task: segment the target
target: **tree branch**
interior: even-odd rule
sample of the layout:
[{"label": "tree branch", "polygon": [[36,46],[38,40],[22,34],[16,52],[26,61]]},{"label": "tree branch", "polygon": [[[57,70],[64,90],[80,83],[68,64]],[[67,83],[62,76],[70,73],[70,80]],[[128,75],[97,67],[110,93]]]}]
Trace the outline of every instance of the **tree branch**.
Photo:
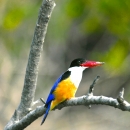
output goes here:
[{"label": "tree branch", "polygon": [[21,99],[20,103],[18,107],[15,111],[14,114],[8,123],[5,128],[6,129],[12,125],[16,124],[14,123],[21,119],[30,111],[33,104],[35,94],[36,86],[37,82],[38,72],[39,63],[43,46],[44,41],[47,30],[49,20],[51,16],[51,14],[55,6],[54,0],[43,0],[43,2],[39,12],[38,21],[37,21],[35,30],[31,46],[28,62],[26,70],[25,80],[24,81],[24,85],[21,97]]},{"label": "tree branch", "polygon": [[[84,105],[84,106],[88,105],[86,106],[93,105],[106,105],[111,106],[115,108],[117,108],[123,111],[130,111],[130,105],[127,101],[123,100],[123,102],[121,99],[121,102],[117,100],[121,97],[123,98],[124,89],[122,89],[122,90],[119,94],[119,95],[117,99],[111,98],[112,97],[98,96],[92,96],[94,95],[87,93],[89,94],[79,97],[73,98],[58,105],[54,110],[57,109],[61,109],[65,107],[72,106]],[[29,125],[39,117],[43,115],[45,113],[46,109],[43,104],[43,106],[39,106],[34,110],[29,113],[25,116],[18,122],[17,122],[8,129],[6,130],[21,130],[25,128]],[[99,78],[99,76],[97,76],[94,80],[92,84],[91,86],[90,84],[90,86],[89,93],[91,89],[92,91],[92,86],[93,88]],[[39,124],[40,126],[40,123]]]},{"label": "tree branch", "polygon": [[99,80],[100,76],[97,76],[94,80],[93,82],[90,86],[88,94],[91,95],[93,95],[94,87],[98,80]]},{"label": "tree branch", "polygon": [[[130,105],[129,103],[125,101],[126,104],[122,107],[117,100],[118,99],[115,99],[103,96],[90,96],[84,95],[86,96],[77,97],[69,100],[57,106],[55,109],[62,109],[60,108],[71,106],[86,105],[94,104],[99,105],[99,104],[102,105],[108,105],[119,109],[125,111],[130,111]],[[39,117],[43,115],[45,112],[46,108],[43,107],[45,106],[40,106],[38,107],[34,110],[29,113],[18,122],[9,129],[6,130],[21,130],[25,128],[29,125]],[[40,123],[39,124],[40,126]]]}]

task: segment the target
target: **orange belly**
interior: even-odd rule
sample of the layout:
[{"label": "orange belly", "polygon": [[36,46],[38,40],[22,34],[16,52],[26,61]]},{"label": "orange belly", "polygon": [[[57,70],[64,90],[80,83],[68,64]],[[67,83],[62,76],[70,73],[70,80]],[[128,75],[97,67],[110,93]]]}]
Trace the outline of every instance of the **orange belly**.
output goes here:
[{"label": "orange belly", "polygon": [[60,103],[73,97],[75,97],[75,94],[77,89],[74,84],[70,81],[70,78],[67,79],[62,81],[58,84],[58,85],[56,89],[53,93],[55,95],[55,99],[53,100],[51,104],[51,108],[50,109],[52,110],[54,108]]}]

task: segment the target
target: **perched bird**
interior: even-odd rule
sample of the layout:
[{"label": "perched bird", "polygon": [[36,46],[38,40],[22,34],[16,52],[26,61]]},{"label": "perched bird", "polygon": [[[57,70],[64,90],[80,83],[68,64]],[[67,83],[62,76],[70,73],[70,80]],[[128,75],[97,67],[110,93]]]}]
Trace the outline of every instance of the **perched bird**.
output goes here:
[{"label": "perched bird", "polygon": [[45,104],[46,110],[45,114],[44,115],[43,119],[41,123],[41,125],[43,124],[50,110],[54,109],[57,105],[64,101],[68,100],[74,97],[82,78],[82,74],[83,72],[86,68],[90,68],[102,65],[104,62],[89,61],[81,58],[80,58],[73,60],[70,65],[69,69],[58,78],[54,84],[49,94]]}]

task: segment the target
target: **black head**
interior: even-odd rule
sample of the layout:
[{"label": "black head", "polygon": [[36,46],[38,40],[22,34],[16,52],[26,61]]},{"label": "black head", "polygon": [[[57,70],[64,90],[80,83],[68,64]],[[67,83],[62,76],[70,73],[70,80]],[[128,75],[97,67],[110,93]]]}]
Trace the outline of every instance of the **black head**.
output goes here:
[{"label": "black head", "polygon": [[70,67],[82,66],[80,65],[85,62],[86,62],[86,60],[82,58],[78,58],[74,60],[73,60],[70,65]]},{"label": "black head", "polygon": [[82,58],[78,58],[78,59],[73,60],[71,63],[70,67],[79,67],[79,66],[88,68],[92,68],[98,66],[100,66],[104,64],[104,62],[93,61],[89,61]]}]

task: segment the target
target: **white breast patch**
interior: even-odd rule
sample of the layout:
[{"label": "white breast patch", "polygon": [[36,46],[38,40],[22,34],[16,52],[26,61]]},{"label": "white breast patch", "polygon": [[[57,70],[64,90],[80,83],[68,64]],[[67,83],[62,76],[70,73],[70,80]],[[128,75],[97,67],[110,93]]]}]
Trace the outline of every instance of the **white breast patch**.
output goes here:
[{"label": "white breast patch", "polygon": [[82,78],[82,74],[84,69],[86,68],[82,67],[72,67],[67,70],[71,71],[71,73],[70,78],[73,83],[74,83],[75,87],[77,87],[78,88]]}]

